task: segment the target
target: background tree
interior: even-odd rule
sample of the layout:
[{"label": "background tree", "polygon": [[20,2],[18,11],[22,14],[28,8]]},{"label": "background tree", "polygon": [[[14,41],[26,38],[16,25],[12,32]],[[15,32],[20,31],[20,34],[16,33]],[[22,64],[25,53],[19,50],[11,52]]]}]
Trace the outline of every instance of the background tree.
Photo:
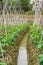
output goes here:
[{"label": "background tree", "polygon": [[29,9],[30,9],[30,0],[21,0],[21,5],[23,10],[26,11]]}]

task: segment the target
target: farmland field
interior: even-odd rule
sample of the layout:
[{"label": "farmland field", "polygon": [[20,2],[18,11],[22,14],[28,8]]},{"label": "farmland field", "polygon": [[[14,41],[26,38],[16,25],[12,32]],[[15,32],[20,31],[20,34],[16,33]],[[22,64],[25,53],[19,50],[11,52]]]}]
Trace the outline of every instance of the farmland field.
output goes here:
[{"label": "farmland field", "polygon": [[0,0],[0,65],[43,65],[43,0]]}]

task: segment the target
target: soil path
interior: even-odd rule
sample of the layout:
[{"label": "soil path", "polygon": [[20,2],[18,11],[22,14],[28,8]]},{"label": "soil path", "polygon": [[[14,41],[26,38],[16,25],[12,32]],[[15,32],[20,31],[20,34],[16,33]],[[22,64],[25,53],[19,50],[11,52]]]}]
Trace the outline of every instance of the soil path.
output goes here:
[{"label": "soil path", "polygon": [[26,33],[23,39],[20,44],[18,57],[17,65],[28,65],[27,53],[26,46],[27,46],[26,43],[27,45],[28,33]]}]

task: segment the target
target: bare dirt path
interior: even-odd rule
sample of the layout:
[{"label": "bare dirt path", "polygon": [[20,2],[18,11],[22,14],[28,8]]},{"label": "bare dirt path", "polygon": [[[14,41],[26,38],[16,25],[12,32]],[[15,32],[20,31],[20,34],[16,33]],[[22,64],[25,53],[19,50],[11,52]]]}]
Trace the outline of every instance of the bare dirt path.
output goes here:
[{"label": "bare dirt path", "polygon": [[26,33],[23,39],[20,44],[19,52],[18,57],[17,65],[28,65],[27,53],[26,46],[28,37],[28,33]]}]

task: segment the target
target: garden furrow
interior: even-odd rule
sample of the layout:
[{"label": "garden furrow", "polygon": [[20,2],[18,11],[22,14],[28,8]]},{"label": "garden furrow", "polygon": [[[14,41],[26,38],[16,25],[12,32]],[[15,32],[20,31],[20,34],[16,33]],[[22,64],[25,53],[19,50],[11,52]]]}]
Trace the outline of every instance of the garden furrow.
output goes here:
[{"label": "garden furrow", "polygon": [[28,33],[26,33],[23,39],[20,44],[18,56],[17,63],[17,65],[28,65],[28,61],[29,57],[27,60],[27,52],[26,47],[27,45]]}]

